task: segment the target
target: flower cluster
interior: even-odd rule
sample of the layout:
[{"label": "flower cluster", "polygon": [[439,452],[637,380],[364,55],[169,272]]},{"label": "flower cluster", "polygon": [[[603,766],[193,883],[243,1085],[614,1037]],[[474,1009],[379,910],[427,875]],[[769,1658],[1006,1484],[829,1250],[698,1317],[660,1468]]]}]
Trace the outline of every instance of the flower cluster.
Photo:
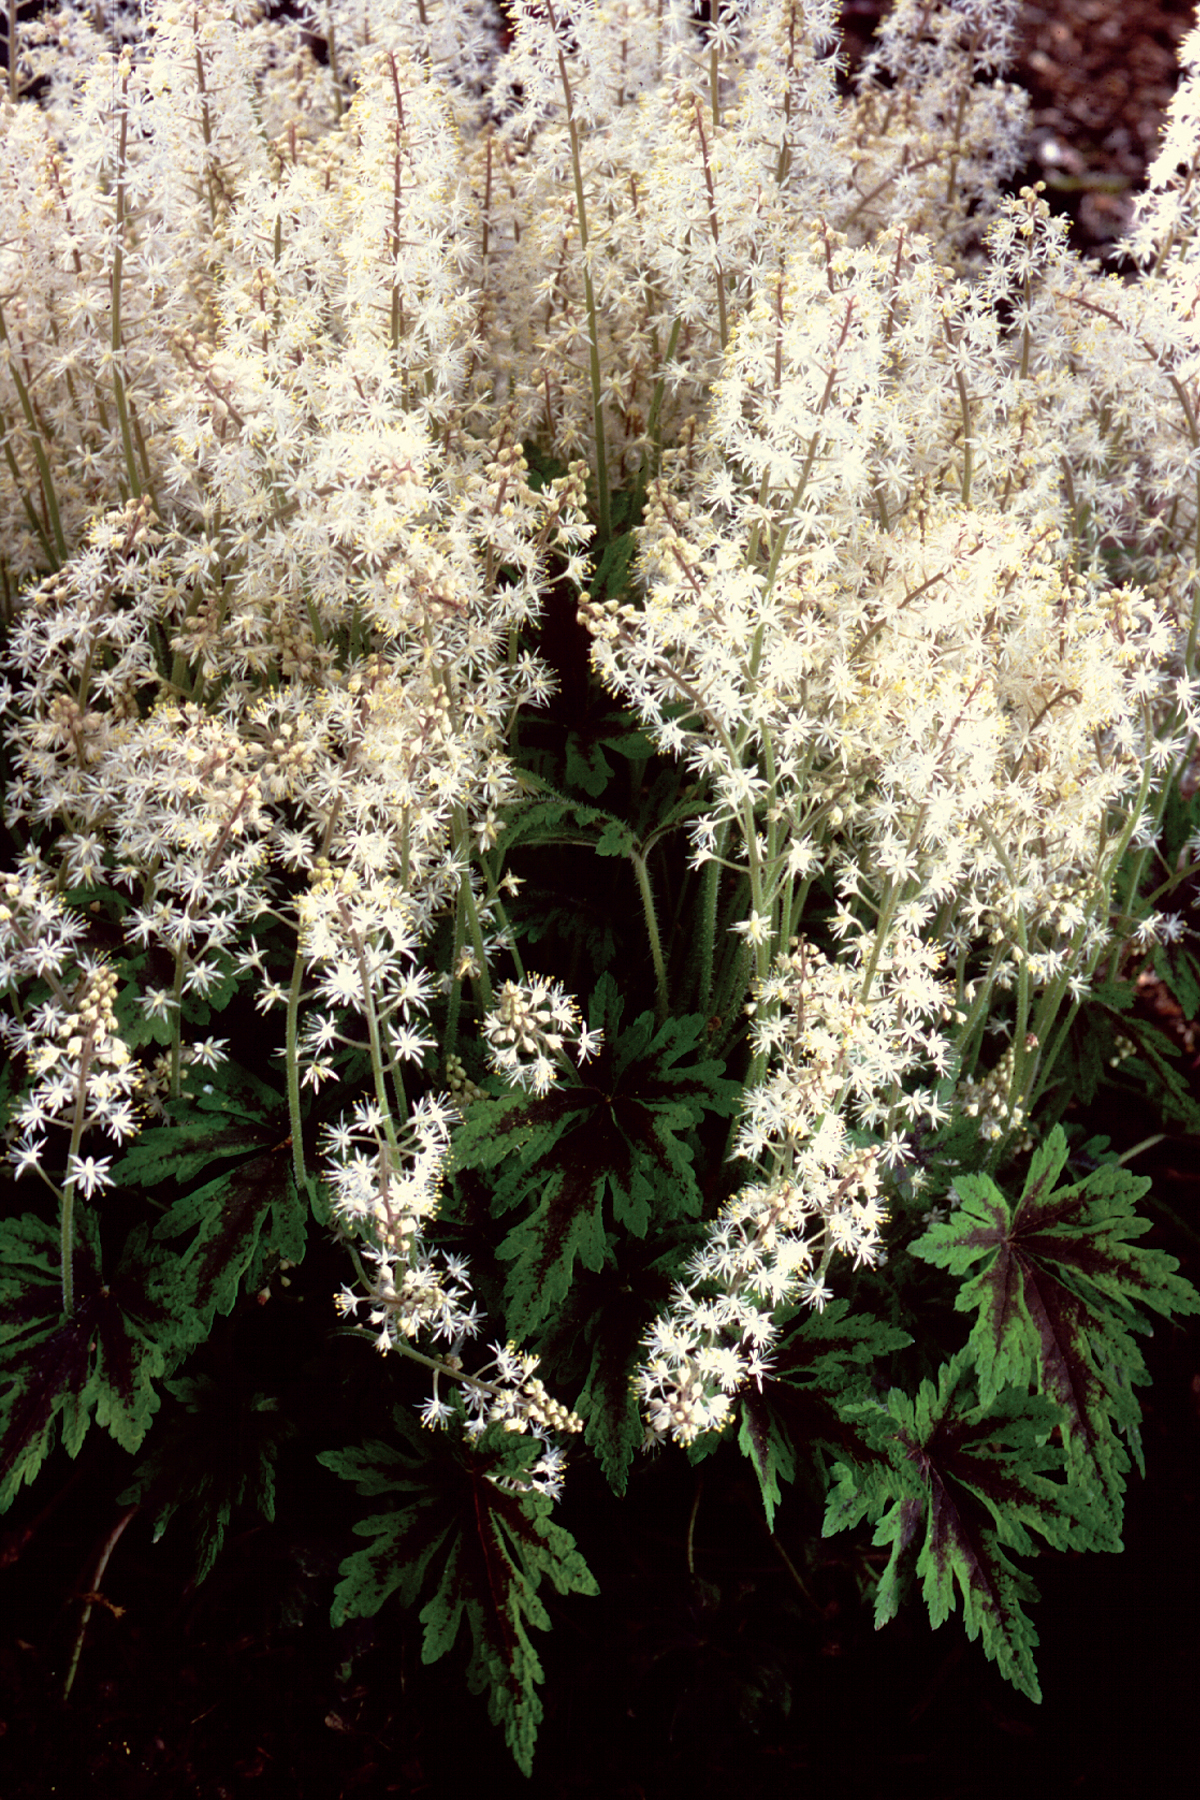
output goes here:
[{"label": "flower cluster", "polygon": [[[500,1484],[514,1491],[541,1493],[555,1499],[560,1496],[566,1468],[566,1452],[556,1438],[581,1434],[585,1424],[578,1415],[552,1398],[537,1373],[539,1358],[509,1345],[490,1344],[492,1359],[462,1382],[462,1400],[466,1410],[468,1435],[476,1437],[492,1424],[501,1424],[506,1431],[533,1436],[541,1446],[535,1459],[517,1476],[499,1477]],[[435,1393],[422,1414],[426,1424],[440,1424],[449,1411]]]},{"label": "flower cluster", "polygon": [[494,1071],[511,1084],[543,1096],[556,1081],[562,1069],[572,1067],[564,1052],[570,1047],[580,1065],[596,1053],[603,1034],[581,1025],[577,1005],[559,983],[533,976],[519,983],[507,979],[500,989],[496,1006],[485,1016],[481,1027]]},{"label": "flower cluster", "polygon": [[480,1333],[483,1318],[473,1298],[467,1260],[430,1244],[428,1235],[437,1212],[455,1110],[442,1098],[426,1096],[411,1108],[402,1137],[397,1135],[389,1111],[371,1101],[358,1102],[350,1115],[327,1129],[323,1145],[335,1218],[357,1250],[362,1288],[343,1288],[336,1303],[343,1316],[353,1318],[363,1311],[381,1353],[429,1340],[440,1348],[435,1358],[421,1357],[434,1370],[433,1391],[420,1410],[423,1424],[438,1427],[457,1417],[455,1408],[440,1395],[440,1382],[447,1377],[457,1385],[468,1435],[476,1436],[495,1422],[516,1433],[530,1432],[542,1441],[543,1451],[522,1477],[529,1487],[555,1496],[560,1491],[565,1457],[555,1438],[583,1430],[582,1420],[551,1396],[537,1374],[538,1357],[496,1344],[487,1363],[466,1372],[463,1348]]},{"label": "flower cluster", "polygon": [[743,1188],[716,1220],[702,1249],[694,1254],[667,1310],[650,1328],[636,1379],[650,1437],[670,1437],[685,1446],[707,1432],[722,1430],[731,1416],[732,1396],[752,1381],[759,1386],[771,1367],[770,1355],[781,1317],[797,1300],[820,1311],[832,1296],[823,1275],[835,1248],[862,1262],[875,1260],[885,1211],[880,1203],[878,1159],[875,1151],[846,1149],[835,1130],[831,1142],[815,1141],[798,1161],[796,1175]]},{"label": "flower cluster", "polygon": [[[0,1017],[0,1042],[25,1065],[30,1079],[11,1116],[16,1138],[10,1154],[18,1176],[31,1169],[53,1185],[54,1171],[65,1171],[65,1183],[87,1197],[110,1184],[111,1157],[80,1154],[86,1134],[97,1131],[119,1146],[139,1129],[138,1097],[145,1075],[121,1034],[115,1004],[119,978],[113,966],[81,949],[86,930],[80,917],[63,906],[41,866],[30,857],[19,870],[0,876],[0,965],[5,989],[14,1000],[30,977],[46,983],[51,996],[26,1017]],[[65,1131],[69,1140],[61,1156],[47,1146],[50,1127]]]},{"label": "flower cluster", "polygon": [[[825,1278],[835,1254],[869,1267],[882,1260],[882,1230],[888,1216],[880,1193],[884,1167],[908,1156],[902,1124],[938,1122],[947,1116],[939,1091],[912,1085],[922,1067],[946,1072],[951,1047],[938,1025],[952,1017],[952,989],[938,972],[938,954],[911,929],[894,933],[871,961],[869,938],[848,945],[846,954],[833,961],[811,945],[797,941],[756,988],[752,1042],[768,1073],[748,1090],[734,1152],[769,1171],[765,1180],[745,1186],[723,1210],[692,1259],[668,1313],[650,1328],[638,1381],[650,1431],[685,1443],[724,1424],[735,1391],[765,1374],[783,1310],[798,1302],[821,1309],[832,1295]],[[855,1143],[849,1122],[889,1134],[882,1145]]]}]

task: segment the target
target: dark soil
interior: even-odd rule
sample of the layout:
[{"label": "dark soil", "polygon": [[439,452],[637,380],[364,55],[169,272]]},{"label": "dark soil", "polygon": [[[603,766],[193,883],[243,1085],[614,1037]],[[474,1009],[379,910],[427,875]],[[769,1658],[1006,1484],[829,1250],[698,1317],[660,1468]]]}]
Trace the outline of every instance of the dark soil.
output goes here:
[{"label": "dark soil", "polygon": [[[1046,1795],[1142,1800],[1150,1746],[1157,1766],[1187,1766],[1200,1673],[1200,1332],[1157,1328],[1146,1349],[1153,1385],[1143,1392],[1146,1481],[1131,1481],[1122,1556],[1041,1555],[1034,1564],[1044,1704],[1037,1707],[1008,1687],[954,1620],[933,1634],[917,1599],[883,1633],[874,1633],[859,1582],[875,1554],[854,1538],[812,1539],[812,1507],[791,1492],[775,1523],[799,1582],[770,1543],[752,1477],[710,1465],[694,1523],[695,1580],[688,1576],[686,1540],[697,1476],[678,1455],[642,1461],[623,1501],[580,1459],[558,1516],[578,1535],[601,1586],[599,1599],[551,1600],[554,1632],[540,1641],[546,1709],[533,1781],[517,1776],[479,1699],[466,1694],[458,1657],[424,1669],[415,1622],[390,1613],[335,1633],[326,1622],[336,1567],[361,1501],[315,1465],[311,1443],[282,1459],[274,1526],[235,1517],[225,1552],[202,1587],[190,1583],[186,1532],[152,1543],[148,1523],[134,1513],[97,1582],[103,1547],[129,1511],[114,1500],[129,1474],[123,1453],[94,1432],[74,1466],[59,1457],[9,1517],[0,1549],[0,1792],[6,1800],[92,1795],[119,1800],[339,1800],[491,1793],[602,1800],[844,1791],[866,1800]],[[1200,1283],[1196,1231],[1200,1170],[1195,1141],[1161,1145],[1155,1184],[1180,1224],[1153,1206],[1150,1242],[1180,1255],[1184,1274]],[[238,1353],[249,1380],[289,1358],[304,1381],[312,1329],[273,1302]],[[60,1697],[88,1595],[93,1607],[70,1701]],[[379,1361],[363,1347],[363,1367],[343,1371],[343,1393],[378,1380]],[[311,1403],[318,1434],[331,1397],[316,1382]]]}]

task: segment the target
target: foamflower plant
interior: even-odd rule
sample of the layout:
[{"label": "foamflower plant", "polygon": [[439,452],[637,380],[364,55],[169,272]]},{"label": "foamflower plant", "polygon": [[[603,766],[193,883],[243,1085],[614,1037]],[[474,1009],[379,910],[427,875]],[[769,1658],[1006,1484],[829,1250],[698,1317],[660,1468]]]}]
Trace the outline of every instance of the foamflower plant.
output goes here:
[{"label": "foamflower plant", "polygon": [[[333,1242],[344,1271],[327,1345],[380,1393],[378,1435],[364,1442],[315,1425],[314,1455],[379,1505],[342,1563],[333,1618],[418,1613],[427,1661],[469,1636],[465,1675],[528,1772],[539,1718],[541,1586],[594,1593],[582,1546],[551,1516],[571,1455],[595,1459],[616,1494],[636,1488],[646,1448],[752,1464],[772,1531],[804,1462],[833,1531],[870,1522],[891,1556],[874,1589],[880,1623],[915,1572],[936,1625],[954,1608],[1012,1682],[1038,1697],[1019,1552],[1117,1545],[1144,1370],[1131,1330],[1200,1305],[1134,1209],[1149,1185],[1084,1121],[1106,1081],[1150,1094],[1177,1127],[1197,1131],[1200,1115],[1161,1038],[1132,1012],[1140,972],[1194,1004],[1200,602],[1195,190],[1200,34],[1184,40],[1181,85],[1119,277],[1075,255],[1038,189],[1014,191],[1028,115],[1005,71],[1017,7],[1004,0],[897,0],[855,79],[842,78],[833,0],[723,0],[698,19],[682,0],[333,0],[294,22],[236,0],[148,0],[135,27],[70,4],[23,29],[0,119],[0,545],[11,866],[0,885],[6,1143],[18,1198],[1,1224],[0,1500],[98,1425],[137,1457],[130,1492],[165,1524],[178,1503],[170,1415],[208,1392],[184,1374],[223,1317],[286,1296]],[[208,1491],[201,1569],[252,1482]]]}]

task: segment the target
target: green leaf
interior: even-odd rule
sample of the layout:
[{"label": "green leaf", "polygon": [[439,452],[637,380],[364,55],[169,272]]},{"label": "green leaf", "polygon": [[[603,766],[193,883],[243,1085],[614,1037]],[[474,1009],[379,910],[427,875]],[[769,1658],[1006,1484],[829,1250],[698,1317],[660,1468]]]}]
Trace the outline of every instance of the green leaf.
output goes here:
[{"label": "green leaf", "polygon": [[115,1178],[128,1185],[153,1188],[172,1180],[184,1187],[203,1171],[226,1159],[244,1158],[256,1145],[243,1122],[221,1129],[214,1128],[212,1121],[203,1117],[180,1124],[145,1128],[114,1169]]},{"label": "green leaf", "polygon": [[561,478],[568,473],[567,465],[541,449],[533,439],[522,443],[528,470],[527,479],[534,492],[541,492],[550,481]]},{"label": "green leaf", "polygon": [[590,796],[597,797],[603,793],[613,775],[612,766],[608,762],[598,741],[586,742],[575,731],[567,734],[565,778],[570,785],[580,788]]},{"label": "green leaf", "polygon": [[514,1264],[506,1284],[507,1314],[512,1332],[523,1336],[569,1295],[576,1260],[589,1270],[598,1271],[604,1264],[607,1240],[603,1216],[604,1175],[589,1184],[585,1171],[564,1165],[544,1176],[536,1211],[509,1231],[499,1246],[498,1255]]},{"label": "green leaf", "polygon": [[1161,1115],[1184,1126],[1189,1132],[1200,1133],[1200,1109],[1187,1078],[1178,1066],[1180,1052],[1161,1031],[1139,1025],[1128,1027],[1130,1035],[1137,1038],[1137,1053],[1121,1063],[1121,1076],[1136,1078]]},{"label": "green leaf", "polygon": [[80,1208],[73,1260],[75,1306],[70,1318],[63,1316],[57,1231],[32,1214],[0,1223],[0,1510],[7,1506],[23,1481],[32,1481],[54,1444],[59,1425],[65,1450],[74,1458],[93,1419],[127,1450],[137,1450],[160,1403],[154,1382],[165,1373],[169,1356],[191,1340],[190,1322],[170,1311],[151,1290],[152,1253],[143,1227],[132,1232],[114,1276],[103,1278],[94,1217]]},{"label": "green leaf", "polygon": [[1102,1083],[1108,1080],[1114,1037],[1107,1014],[1101,1008],[1085,1004],[1067,1034],[1058,1068],[1063,1088],[1070,1099],[1082,1106],[1090,1105]]},{"label": "green leaf", "polygon": [[632,1379],[640,1339],[635,1339],[624,1357],[613,1353],[613,1341],[619,1334],[620,1318],[615,1332],[612,1321],[604,1319],[604,1331],[597,1332],[585,1386],[573,1406],[576,1413],[585,1420],[585,1441],[594,1452],[615,1495],[626,1493],[630,1465],[645,1439],[645,1428]]},{"label": "green leaf", "polygon": [[262,1393],[245,1394],[234,1381],[215,1382],[204,1377],[168,1381],[163,1385],[179,1406],[165,1434],[156,1433],[149,1452],[138,1464],[132,1483],[120,1497],[119,1504],[141,1503],[154,1521],[154,1541],[158,1541],[175,1515],[181,1516],[196,1548],[195,1582],[202,1582],[215,1564],[235,1509],[244,1508],[270,1523],[275,1517],[275,1470],[280,1449],[295,1427],[280,1415],[275,1399]]},{"label": "green leaf", "polygon": [[227,951],[215,955],[211,954],[205,959],[219,971],[217,979],[205,988],[203,993],[185,991],[181,998],[180,1016],[185,1024],[202,1029],[209,1024],[214,1014],[222,1013],[237,992],[242,978],[238,963]]},{"label": "green leaf", "polygon": [[1195,836],[1200,826],[1200,789],[1185,795],[1181,790],[1180,782],[1174,781],[1167,793],[1159,836],[1158,851],[1164,865],[1170,870],[1178,870],[1182,862],[1189,864],[1195,859],[1195,851],[1187,848],[1195,842]]},{"label": "green leaf", "polygon": [[572,843],[588,845],[613,833],[624,833],[630,844],[634,841],[628,827],[616,816],[565,794],[548,781],[528,770],[522,770],[522,782],[543,797],[507,807],[497,841],[500,852],[506,856],[515,848]]},{"label": "green leaf", "polygon": [[592,1448],[615,1494],[625,1494],[631,1462],[646,1438],[633,1375],[644,1353],[643,1343],[648,1324],[669,1303],[673,1280],[681,1276],[686,1252],[696,1244],[696,1227],[683,1226],[661,1230],[645,1241],[627,1237],[613,1245],[603,1271],[576,1281],[568,1306],[557,1317],[554,1329],[537,1341],[544,1360],[565,1384],[572,1359],[564,1353],[564,1341],[574,1334],[585,1357],[583,1384],[572,1409],[585,1420],[585,1442]]},{"label": "green leaf", "polygon": [[636,839],[633,832],[623,821],[613,818],[606,822],[595,845],[596,855],[603,857],[627,857],[636,847]]},{"label": "green leaf", "polygon": [[778,1340],[760,1388],[748,1389],[739,1396],[739,1446],[751,1462],[758,1477],[769,1529],[774,1529],[774,1512],[781,1499],[780,1481],[794,1480],[798,1454],[827,1450],[862,1461],[875,1454],[862,1432],[861,1403],[870,1392],[870,1368],[911,1342],[909,1335],[862,1312],[852,1312],[846,1300],[833,1300],[819,1313],[805,1307]]},{"label": "green leaf", "polygon": [[628,584],[630,564],[636,551],[636,538],[633,532],[623,532],[610,538],[605,545],[591,582],[590,593],[592,598],[598,598],[605,594],[615,597],[623,595]]},{"label": "green leaf", "polygon": [[13,1058],[7,1058],[0,1066],[0,1131],[7,1132],[13,1111],[21,1093],[20,1086],[16,1078],[16,1066]]},{"label": "green leaf", "polygon": [[941,1369],[937,1389],[923,1381],[915,1401],[893,1388],[886,1407],[864,1407],[887,1459],[864,1466],[839,1464],[825,1519],[826,1536],[866,1519],[878,1520],[873,1542],[892,1548],[876,1594],[875,1625],[882,1626],[896,1613],[908,1577],[919,1577],[932,1626],[937,1627],[954,1611],[957,1588],[969,1639],[981,1637],[984,1650],[1010,1682],[1036,1701],[1041,1697],[1032,1655],[1038,1638],[1024,1607],[1037,1593],[1029,1577],[1005,1552],[1034,1550],[1031,1530],[1059,1549],[1070,1542],[1078,1497],[1068,1485],[1047,1476],[1062,1469],[1062,1454],[1049,1440],[1058,1415],[1051,1401],[1007,1388],[986,1407],[977,1402],[970,1351],[963,1351]]},{"label": "green leaf", "polygon": [[509,922],[518,938],[523,944],[537,945],[557,932],[566,943],[578,944],[589,967],[601,973],[613,963],[618,954],[619,944],[609,912],[603,909],[587,910],[574,901],[569,905],[555,905],[546,897],[545,892],[531,887],[521,902],[509,906]]},{"label": "green leaf", "polygon": [[769,1531],[774,1531],[775,1512],[782,1499],[779,1481],[792,1482],[796,1472],[795,1449],[769,1404],[755,1404],[756,1397],[750,1396],[740,1407],[738,1446],[753,1466],[758,1479]]},{"label": "green leaf", "polygon": [[605,1265],[610,1235],[622,1229],[641,1239],[651,1226],[699,1215],[702,1198],[695,1174],[691,1136],[707,1112],[728,1117],[737,1105],[741,1088],[724,1077],[721,1063],[696,1057],[705,1022],[697,1016],[668,1021],[658,1029],[650,1012],[620,1032],[621,1000],[615,984],[607,975],[595,990],[589,1021],[605,1030],[605,1044],[579,1085],[560,1085],[539,1099],[513,1095],[476,1102],[454,1140],[453,1167],[492,1172],[491,1201],[495,1214],[522,1208],[524,1215],[499,1246],[499,1256],[512,1264],[506,1288],[508,1329],[523,1338],[568,1298],[576,1264],[597,1272]]},{"label": "green leaf", "polygon": [[603,747],[628,761],[641,764],[648,762],[657,753],[653,740],[637,721],[637,715],[630,711],[618,710],[597,721],[597,729],[602,733],[599,740]]},{"label": "green leaf", "polygon": [[1181,1022],[1196,1021],[1200,1016],[1200,958],[1191,944],[1186,939],[1172,944],[1157,946],[1153,954],[1152,965],[1156,974],[1178,1003],[1181,1010]]},{"label": "green leaf", "polygon": [[178,1200],[155,1226],[155,1238],[168,1241],[190,1234],[190,1242],[175,1253],[176,1277],[198,1317],[208,1323],[215,1312],[230,1313],[242,1288],[254,1291],[282,1260],[298,1264],[305,1254],[309,1205],[295,1184],[290,1146],[285,1141],[248,1159]]},{"label": "green leaf", "polygon": [[205,1169],[222,1160],[248,1154],[278,1139],[286,1127],[286,1106],[279,1092],[237,1064],[226,1064],[185,1098],[168,1104],[169,1124],[144,1128],[112,1171],[117,1181],[151,1188],[171,1179],[183,1187]]},{"label": "green leaf", "polygon": [[452,1649],[465,1620],[470,1642],[467,1676],[470,1691],[487,1693],[489,1717],[503,1728],[507,1745],[525,1775],[531,1771],[541,1706],[536,1690],[542,1679],[541,1665],[528,1636],[529,1628],[548,1629],[551,1622],[537,1590],[547,1578],[560,1593],[594,1594],[599,1590],[568,1533],[549,1519],[550,1499],[519,1486],[543,1446],[493,1425],[472,1443],[459,1432],[444,1431],[418,1441],[408,1418],[396,1414],[404,1448],[373,1442],[359,1451],[326,1453],[319,1460],[366,1495],[391,1497],[390,1509],[362,1520],[354,1529],[370,1543],[343,1561],[332,1613],[333,1624],[375,1613],[392,1596],[410,1610],[422,1597],[423,1661],[433,1662]]},{"label": "green leaf", "polygon": [[1102,1165],[1077,1184],[1054,1187],[1068,1157],[1066,1136],[1058,1126],[1033,1157],[1021,1197],[1012,1204],[988,1175],[961,1176],[954,1185],[960,1204],[949,1220],[935,1224],[910,1247],[915,1256],[960,1275],[976,1271],[959,1289],[956,1307],[977,1314],[970,1341],[985,1406],[1006,1383],[1032,1386],[1058,1403],[1074,1476],[1104,1496],[1110,1522],[1102,1542],[1119,1549],[1121,1497],[1128,1458],[1116,1432],[1135,1433],[1141,1415],[1131,1389],[1147,1379],[1143,1360],[1131,1333],[1150,1329],[1140,1308],[1168,1316],[1200,1312],[1200,1296],[1178,1275],[1173,1257],[1131,1243],[1151,1227],[1133,1208],[1150,1183],[1112,1163]]}]

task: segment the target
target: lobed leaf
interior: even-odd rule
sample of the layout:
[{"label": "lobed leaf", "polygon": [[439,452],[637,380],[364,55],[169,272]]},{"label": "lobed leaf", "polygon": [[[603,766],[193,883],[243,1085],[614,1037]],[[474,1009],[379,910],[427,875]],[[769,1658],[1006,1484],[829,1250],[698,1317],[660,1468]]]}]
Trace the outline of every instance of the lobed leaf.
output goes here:
[{"label": "lobed leaf", "polygon": [[287,1116],[280,1095],[251,1072],[227,1062],[195,1092],[167,1105],[171,1123],[144,1128],[114,1168],[114,1179],[130,1185],[150,1187],[172,1180],[182,1187],[215,1162],[247,1154],[278,1139]]},{"label": "lobed leaf", "polygon": [[140,1462],[119,1504],[140,1503],[154,1520],[154,1542],[158,1542],[175,1514],[185,1515],[197,1556],[194,1581],[200,1584],[214,1567],[235,1509],[246,1508],[270,1523],[275,1517],[275,1476],[279,1450],[296,1427],[279,1413],[277,1402],[269,1395],[243,1393],[236,1382],[217,1383],[205,1376],[165,1382],[164,1386],[179,1407],[165,1435],[156,1432],[151,1450]]},{"label": "lobed leaf", "polygon": [[1148,1378],[1131,1331],[1150,1329],[1141,1308],[1168,1316],[1200,1312],[1200,1297],[1176,1272],[1175,1259],[1131,1242],[1150,1228],[1133,1208],[1150,1183],[1109,1162],[1078,1183],[1054,1187],[1067,1159],[1066,1135],[1058,1126],[1034,1155],[1020,1199],[1011,1204],[989,1175],[961,1176],[956,1183],[959,1205],[950,1219],[936,1224],[910,1246],[915,1256],[968,1278],[958,1290],[956,1308],[977,1313],[969,1342],[978,1372],[981,1402],[987,1406],[1004,1385],[1031,1386],[1058,1404],[1074,1473],[1103,1501],[1109,1519],[1099,1541],[1108,1548],[1119,1548],[1121,1493],[1129,1459],[1116,1431],[1135,1433],[1140,1414],[1131,1389]]},{"label": "lobed leaf", "polygon": [[745,1390],[739,1397],[739,1446],[758,1476],[769,1529],[774,1530],[774,1513],[782,1497],[779,1482],[794,1480],[798,1454],[828,1450],[863,1462],[876,1454],[863,1432],[861,1403],[870,1391],[870,1367],[911,1342],[909,1335],[864,1313],[852,1313],[846,1300],[832,1300],[821,1313],[805,1309],[779,1339],[759,1388]]},{"label": "lobed leaf", "polygon": [[75,1305],[70,1317],[63,1316],[57,1231],[33,1215],[0,1222],[0,1510],[7,1506],[23,1481],[31,1482],[54,1446],[57,1431],[69,1456],[77,1455],[92,1419],[129,1451],[139,1448],[160,1401],[154,1384],[194,1335],[191,1322],[152,1292],[153,1257],[142,1227],[131,1234],[114,1276],[104,1279],[94,1217],[80,1212],[73,1261]]},{"label": "lobed leaf", "polygon": [[963,1350],[940,1371],[937,1389],[923,1381],[915,1401],[894,1388],[886,1406],[864,1406],[864,1423],[887,1458],[864,1467],[841,1463],[827,1504],[825,1535],[868,1519],[878,1520],[873,1542],[892,1548],[876,1597],[877,1628],[894,1616],[909,1578],[919,1577],[932,1626],[937,1627],[955,1610],[955,1590],[961,1595],[965,1627],[1010,1682],[1035,1700],[1041,1699],[1033,1658],[1038,1636],[1024,1608],[1037,1594],[1029,1577],[1006,1553],[1034,1550],[1033,1531],[1058,1548],[1072,1539],[1072,1524],[1088,1517],[1086,1504],[1072,1486],[1049,1476],[1061,1472],[1064,1456],[1050,1441],[1057,1410],[1049,1399],[1006,1388],[985,1405],[978,1399],[970,1350]]},{"label": "lobed leaf", "polygon": [[499,1256],[512,1264],[506,1288],[508,1330],[525,1337],[568,1298],[577,1264],[595,1272],[602,1268],[620,1230],[642,1239],[651,1227],[700,1214],[702,1198],[694,1171],[692,1135],[707,1112],[730,1116],[741,1090],[723,1075],[723,1064],[696,1056],[705,1021],[691,1016],[657,1025],[648,1012],[620,1031],[621,1000],[614,982],[605,975],[592,998],[591,1023],[605,1030],[605,1044],[579,1085],[561,1085],[540,1098],[509,1096],[477,1102],[454,1141],[453,1164],[459,1168],[495,1171],[491,1203],[497,1215],[521,1207],[526,1213],[499,1245]]},{"label": "lobed leaf", "polygon": [[308,1205],[296,1186],[289,1147],[285,1144],[254,1156],[188,1194],[172,1206],[155,1227],[155,1238],[170,1240],[191,1232],[190,1242],[176,1252],[176,1272],[199,1319],[209,1322],[215,1313],[229,1314],[242,1288],[258,1288],[274,1264],[283,1261],[300,1263],[306,1249]]},{"label": "lobed leaf", "polygon": [[392,1596],[410,1610],[422,1594],[423,1661],[434,1662],[453,1648],[465,1619],[470,1642],[466,1679],[472,1692],[486,1692],[490,1719],[503,1728],[507,1745],[524,1773],[530,1773],[542,1705],[535,1690],[542,1679],[541,1665],[527,1634],[530,1628],[548,1629],[551,1622],[537,1590],[546,1578],[561,1594],[599,1591],[569,1533],[549,1520],[550,1500],[519,1487],[523,1471],[541,1450],[538,1443],[494,1425],[473,1442],[444,1431],[428,1439],[425,1456],[414,1455],[412,1427],[402,1413],[396,1421],[407,1448],[371,1443],[358,1452],[328,1452],[319,1460],[364,1493],[396,1495],[394,1508],[361,1521],[354,1530],[372,1542],[343,1562],[332,1614],[333,1624],[374,1613]]}]

